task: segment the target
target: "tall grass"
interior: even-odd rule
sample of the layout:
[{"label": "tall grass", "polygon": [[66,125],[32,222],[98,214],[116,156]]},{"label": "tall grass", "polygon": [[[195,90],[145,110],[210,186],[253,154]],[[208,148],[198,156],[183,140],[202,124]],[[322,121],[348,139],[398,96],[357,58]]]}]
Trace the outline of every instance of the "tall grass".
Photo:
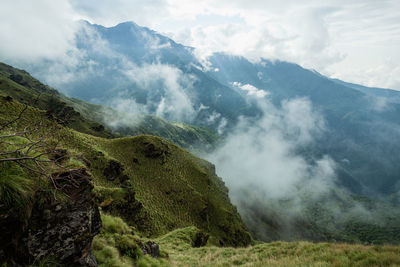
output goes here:
[{"label": "tall grass", "polygon": [[24,171],[16,163],[10,162],[0,162],[0,203],[6,207],[11,208],[20,208],[24,207],[31,201],[32,197],[32,181]]},{"label": "tall grass", "polygon": [[370,266],[400,266],[400,246],[392,246],[388,245],[376,246],[369,246],[334,243],[287,242],[283,242],[263,243],[245,248],[223,248],[210,245],[200,248],[195,248],[191,247],[191,237],[196,229],[192,227],[179,229],[161,237],[157,240],[162,248],[169,254],[169,263],[173,266],[258,266]]}]

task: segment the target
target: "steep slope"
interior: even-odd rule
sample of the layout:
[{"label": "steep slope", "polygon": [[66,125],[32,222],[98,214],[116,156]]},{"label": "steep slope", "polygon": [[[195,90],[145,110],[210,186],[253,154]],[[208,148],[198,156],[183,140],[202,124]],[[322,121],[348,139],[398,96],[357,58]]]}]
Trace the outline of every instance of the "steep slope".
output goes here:
[{"label": "steep slope", "polygon": [[109,131],[105,130],[103,126],[98,123],[88,120],[82,116],[79,112],[75,111],[70,105],[67,105],[68,99],[57,91],[43,84],[31,76],[25,71],[17,69],[3,63],[0,63],[0,93],[11,97],[22,103],[36,107],[47,111],[65,124],[66,126],[82,132],[91,134],[96,136],[111,137],[112,135]]},{"label": "steep slope", "polygon": [[[42,134],[46,135],[49,143],[57,143],[57,151],[64,149],[69,151],[67,158],[75,165],[85,169],[93,178],[95,199],[105,212],[123,217],[128,223],[144,235],[153,236],[164,234],[173,229],[194,225],[209,233],[222,245],[241,246],[249,244],[251,240],[245,226],[235,208],[230,202],[228,195],[228,191],[220,178],[216,176],[213,166],[209,163],[194,156],[188,152],[160,138],[152,136],[143,136],[114,139],[106,139],[77,132],[58,124],[43,111],[35,108],[29,107],[15,123],[3,131],[13,131],[18,132],[24,129],[29,123],[31,128],[37,125],[42,125],[38,133],[33,132],[30,139],[42,139]],[[5,96],[1,96],[0,114],[1,124],[13,118],[18,118],[18,114],[24,109],[24,105]],[[7,143],[3,143],[2,148],[7,149]],[[46,127],[53,124],[51,128]]]},{"label": "steep slope", "polygon": [[[315,244],[303,242],[287,242],[262,243],[244,248],[221,248],[220,245],[248,245],[250,240],[241,219],[227,197],[227,190],[219,178],[215,176],[212,165],[159,138],[148,136],[117,139],[106,139],[77,132],[60,125],[44,111],[31,107],[24,109],[24,105],[6,96],[0,96],[0,125],[17,117],[23,109],[22,116],[0,134],[18,132],[41,123],[42,127],[39,132],[32,132],[31,138],[35,140],[45,134],[50,141],[56,141],[59,148],[67,149],[74,154],[82,154],[77,157],[71,156],[65,166],[76,168],[93,176],[95,202],[99,203],[102,208],[103,231],[93,240],[93,253],[100,266],[222,266],[233,265],[256,266],[296,266],[303,264],[318,266],[322,264],[343,266],[364,265],[400,265],[398,246],[369,246],[325,243]],[[87,232],[86,216],[92,213],[84,209],[94,201],[90,196],[91,184],[85,183],[82,188],[75,186],[81,176],[77,175],[67,196],[52,189],[50,181],[43,180],[34,187],[25,189],[37,191],[34,209],[30,214],[28,228],[19,233],[10,230],[10,225],[1,232],[2,242],[5,234],[29,234],[31,242],[19,243],[20,250],[28,244],[30,249],[39,247],[37,257],[29,262],[28,258],[19,256],[18,261],[38,265],[51,265],[69,256],[71,242],[70,229],[80,236],[74,236],[74,246],[87,245],[88,235],[99,233],[99,224],[97,216],[92,232]],[[33,182],[37,177],[10,170],[8,166],[0,162],[0,178],[2,189],[4,188],[4,176],[11,186],[25,186],[19,178]],[[152,241],[139,236],[136,232],[153,236],[165,233]],[[79,252],[88,257],[88,246],[81,251],[74,251],[80,258]],[[23,211],[25,203],[18,207],[16,201],[11,201],[14,208]],[[15,263],[10,258],[6,259],[1,251],[1,262]],[[1,211],[0,225],[3,226],[6,212]],[[21,191],[12,195],[13,200],[18,200],[18,194],[26,194]],[[69,207],[66,203],[75,201],[80,205]],[[121,215],[130,225],[119,218],[108,214]],[[158,253],[159,259],[150,258],[151,253]],[[58,238],[66,244],[65,248],[61,247],[64,243],[54,243]],[[10,210],[20,214],[22,221],[27,214]],[[8,144],[1,143],[0,148],[2,152]],[[68,267],[77,262],[65,261]],[[93,259],[89,257],[91,266],[95,266]],[[58,254],[50,253],[56,247]],[[6,142],[18,141],[13,137]],[[51,260],[51,256],[57,256],[56,261]],[[89,264],[86,259],[79,264]],[[202,231],[190,225],[201,227]],[[83,219],[77,224],[80,215]],[[205,231],[211,234],[209,239]],[[45,232],[41,227],[47,227]]]},{"label": "steep slope", "polygon": [[[124,136],[144,134],[148,134],[162,137],[182,147],[195,150],[196,149],[206,150],[213,148],[218,140],[217,134],[209,128],[171,122],[153,115],[135,114],[130,114],[118,112],[110,108],[92,104],[74,98],[70,98],[43,84],[31,76],[27,72],[12,67],[0,62],[0,93],[7,95],[21,102],[47,111],[58,119],[63,122],[66,126],[81,132],[97,136],[110,138],[118,136]],[[108,122],[108,128],[102,126]]]}]

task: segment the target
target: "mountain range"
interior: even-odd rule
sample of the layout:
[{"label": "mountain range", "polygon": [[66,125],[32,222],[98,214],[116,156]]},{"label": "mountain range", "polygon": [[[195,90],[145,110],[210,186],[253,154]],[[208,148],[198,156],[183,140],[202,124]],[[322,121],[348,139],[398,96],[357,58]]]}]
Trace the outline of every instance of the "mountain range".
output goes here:
[{"label": "mountain range", "polygon": [[[313,143],[301,148],[301,153],[310,161],[323,155],[329,155],[335,162],[337,166],[338,183],[355,193],[371,196],[396,194],[399,190],[398,185],[400,169],[398,148],[400,115],[399,93],[393,90],[366,87],[328,78],[313,70],[309,70],[292,63],[262,59],[258,62],[252,62],[243,57],[220,53],[216,53],[204,59],[195,56],[195,49],[178,44],[169,38],[132,22],[122,23],[110,28],[81,21],[81,29],[76,35],[76,50],[70,55],[76,58],[77,63],[58,72],[47,71],[57,63],[48,60],[37,65],[25,68],[34,75],[47,82],[69,96],[110,107],[125,113],[153,114],[174,121],[209,127],[223,136],[227,135],[237,123],[240,117],[255,118],[262,116],[263,111],[259,103],[264,99],[279,108],[285,100],[305,98],[311,102],[312,108],[319,112],[323,118],[325,125],[323,134],[313,137]],[[112,123],[105,117],[96,119],[117,130],[136,123],[113,119]]]},{"label": "mountain range", "polygon": [[[21,66],[25,71],[0,62],[0,227],[1,231],[0,260],[17,265],[35,264],[52,265],[52,258],[64,265],[103,266],[156,266],[210,264],[217,259],[219,265],[257,264],[261,266],[272,264],[295,266],[301,264],[386,265],[400,262],[394,246],[370,246],[333,244],[339,242],[363,244],[400,244],[399,174],[400,94],[393,90],[367,87],[330,78],[292,63],[264,59],[254,62],[240,56],[216,53],[204,58],[193,48],[178,44],[169,38],[132,22],[126,22],[110,28],[81,21],[74,48],[69,52],[67,60],[49,59]],[[311,244],[299,240],[331,243]]]}]

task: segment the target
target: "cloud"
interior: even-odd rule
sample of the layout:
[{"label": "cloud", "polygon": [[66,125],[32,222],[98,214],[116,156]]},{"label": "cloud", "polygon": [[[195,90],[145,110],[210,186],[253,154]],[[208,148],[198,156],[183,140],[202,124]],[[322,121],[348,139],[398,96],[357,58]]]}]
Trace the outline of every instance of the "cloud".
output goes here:
[{"label": "cloud", "polygon": [[[0,2],[0,29],[2,33],[0,37],[0,59],[12,63],[19,61],[28,61],[34,65],[37,58],[49,57],[54,58],[66,56],[66,51],[73,50],[75,26],[74,20],[85,19],[107,26],[111,26],[123,21],[132,20],[140,24],[168,34],[177,41],[197,48],[196,54],[206,66],[205,58],[213,52],[221,51],[244,56],[255,62],[261,57],[295,62],[307,68],[313,68],[326,75],[370,86],[385,87],[400,89],[400,76],[396,62],[400,62],[400,55],[397,51],[400,44],[400,18],[398,13],[400,2],[395,0],[315,1],[248,1],[206,0],[200,1],[166,0],[119,0],[111,2],[104,0],[95,1],[61,0],[56,2],[48,0],[29,1],[25,0],[5,0]],[[388,63],[386,58],[390,58],[394,63]]]},{"label": "cloud", "polygon": [[[322,131],[322,118],[313,110],[310,102],[305,99],[295,99],[290,101],[284,101],[282,109],[277,109],[270,103],[265,101],[260,105],[264,115],[259,119],[242,117],[237,125],[226,138],[226,142],[214,153],[207,158],[217,165],[217,173],[223,177],[229,187],[233,192],[233,198],[237,197],[234,192],[239,191],[243,188],[255,188],[271,198],[279,198],[293,195],[299,184],[316,182],[320,183],[324,175],[327,184],[331,184],[334,178],[334,163],[327,157],[318,160],[315,165],[311,165],[302,157],[294,153],[297,147],[313,141],[314,133]],[[322,187],[319,183],[318,192],[322,192]]]},{"label": "cloud", "polygon": [[258,98],[262,98],[268,95],[269,94],[267,91],[261,90],[250,84],[244,84],[244,85],[239,82],[234,82],[231,84],[235,87],[237,87],[246,92],[250,96],[254,96]]},{"label": "cloud", "polygon": [[282,103],[282,117],[283,132],[291,137],[296,139],[296,144],[308,144],[312,142],[314,138],[322,134],[325,129],[325,122],[321,114],[313,110],[311,102],[306,98],[299,98],[291,100],[284,100]]},{"label": "cloud", "polygon": [[82,14],[86,18],[92,22],[106,26],[113,26],[121,22],[128,21],[134,21],[139,24],[151,27],[157,26],[161,19],[169,16],[168,5],[167,0],[121,0],[109,1],[87,0],[83,1],[77,0],[71,0],[69,1],[75,10]]},{"label": "cloud", "polygon": [[74,21],[77,15],[67,0],[54,1],[48,0],[28,1],[30,0],[5,0],[0,2],[0,60],[13,63],[26,62],[33,64],[39,59],[47,58],[56,59],[67,57],[67,52],[74,49],[74,36],[77,25]]},{"label": "cloud", "polygon": [[[212,53],[218,51],[223,51],[237,55],[242,55],[253,61],[257,61],[260,57],[283,60],[297,63],[307,68],[313,68],[326,75],[333,76],[349,81],[371,86],[384,87],[400,89],[396,66],[383,62],[381,58],[393,58],[394,63],[400,61],[400,56],[397,52],[400,42],[400,18],[397,11],[400,7],[400,3],[396,1],[304,1],[254,1],[250,4],[246,1],[230,1],[218,0],[216,1],[203,1],[201,7],[195,9],[199,13],[225,16],[225,21],[220,21],[212,25],[204,24],[199,21],[171,32],[170,36],[187,45],[197,47],[196,55],[203,60]],[[230,18],[238,15],[243,21],[235,21]],[[387,70],[385,72],[376,67],[381,65]],[[184,13],[181,6],[179,13]],[[187,12],[191,13],[187,4]]]},{"label": "cloud", "polygon": [[[314,110],[309,100],[303,98],[284,101],[278,109],[264,97],[259,105],[264,114],[259,118],[242,117],[239,122],[228,134],[223,145],[206,158],[216,165],[217,174],[222,177],[230,191],[232,202],[237,205],[240,213],[253,231],[258,228],[260,232],[265,232],[267,228],[257,221],[261,218],[266,218],[283,220],[282,224],[290,225],[289,218],[300,216],[309,203],[314,203],[322,197],[327,195],[335,185],[336,178],[335,169],[337,164],[327,155],[311,160],[297,153],[299,147],[313,143],[314,139],[324,130],[323,119],[319,113]],[[254,207],[258,207],[258,211],[254,214]],[[276,213],[275,215],[267,214],[270,212]],[[303,201],[306,196],[307,202]]]},{"label": "cloud", "polygon": [[256,237],[266,241],[277,240],[288,240],[310,238],[316,239],[320,238],[313,228],[311,236],[307,236],[307,227],[318,227],[334,234],[347,230],[338,227],[344,227],[351,221],[365,222],[379,225],[387,223],[388,208],[382,208],[379,203],[367,208],[360,202],[355,200],[347,190],[339,186],[337,182],[336,171],[339,167],[327,154],[313,157],[304,152],[303,148],[312,146],[317,138],[327,130],[322,115],[314,109],[310,101],[304,98],[297,98],[283,101],[279,107],[274,106],[267,98],[260,99],[254,96],[248,96],[256,99],[263,113],[261,117],[255,118],[241,117],[237,125],[229,131],[223,144],[212,153],[205,157],[215,164],[217,173],[227,185],[232,202],[237,206],[242,217]]},{"label": "cloud", "polygon": [[373,66],[368,65],[362,66],[354,66],[354,63],[347,63],[351,66],[345,69],[341,68],[334,67],[329,70],[329,75],[334,78],[339,78],[343,80],[365,85],[365,86],[387,88],[391,89],[400,90],[400,67],[396,61],[392,59],[379,59],[378,63]]},{"label": "cloud", "polygon": [[[192,120],[196,114],[193,103],[185,90],[191,88],[196,79],[195,75],[184,74],[178,68],[168,65],[158,63],[156,64],[146,64],[140,67],[133,65],[129,70],[125,71],[125,75],[141,89],[146,91],[147,95],[146,108],[149,112],[153,111],[156,115],[173,120],[180,121],[184,121],[188,122]],[[161,92],[162,97],[158,99],[158,97]]]}]

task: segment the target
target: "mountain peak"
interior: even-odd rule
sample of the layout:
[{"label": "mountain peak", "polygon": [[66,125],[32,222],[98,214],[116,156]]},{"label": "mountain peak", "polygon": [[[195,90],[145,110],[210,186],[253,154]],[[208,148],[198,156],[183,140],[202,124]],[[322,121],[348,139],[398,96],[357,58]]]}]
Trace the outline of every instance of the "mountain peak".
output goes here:
[{"label": "mountain peak", "polygon": [[134,22],[132,21],[127,21],[125,22],[119,23],[116,25],[112,27],[109,28],[115,28],[119,27],[117,28],[132,27],[141,27]]}]

